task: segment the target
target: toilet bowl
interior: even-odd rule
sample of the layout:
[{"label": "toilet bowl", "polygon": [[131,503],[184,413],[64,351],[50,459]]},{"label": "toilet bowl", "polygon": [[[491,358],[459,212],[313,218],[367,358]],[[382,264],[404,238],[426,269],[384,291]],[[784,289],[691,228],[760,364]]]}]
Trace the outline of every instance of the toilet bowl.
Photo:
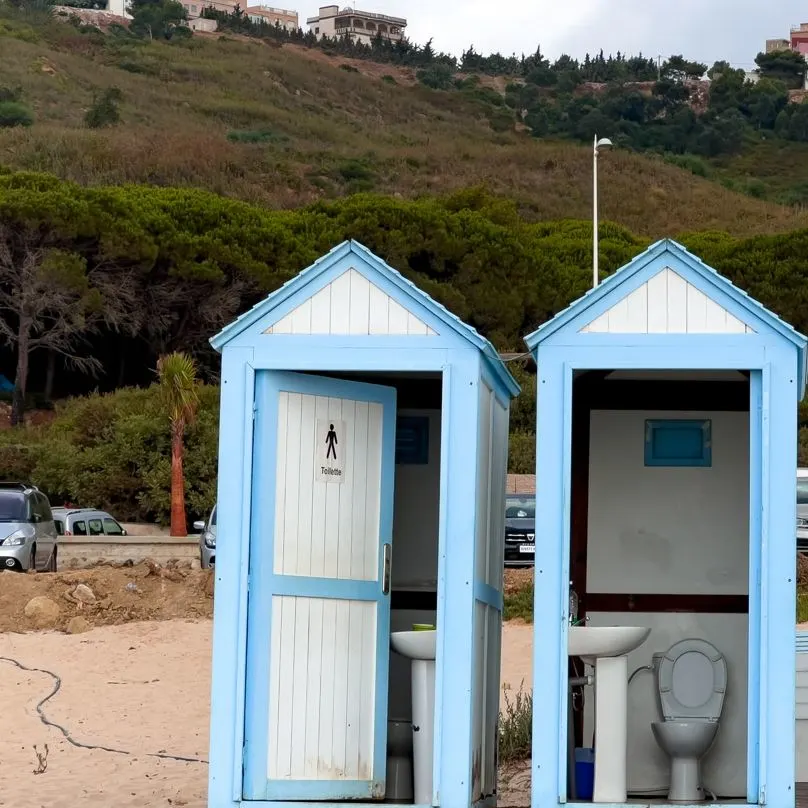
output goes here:
[{"label": "toilet bowl", "polygon": [[412,759],[413,753],[413,737],[412,724],[411,720],[395,719],[389,719],[388,724],[387,751],[387,767],[385,801],[390,802],[402,803],[411,802],[414,796],[413,771]]},{"label": "toilet bowl", "polygon": [[726,663],[722,654],[707,641],[696,639],[688,639],[676,643],[662,655],[655,655],[658,695],[663,721],[652,723],[652,731],[658,744],[671,758],[670,788],[668,798],[670,802],[692,803],[705,799],[700,777],[700,760],[710,748],[716,736],[723,705],[727,679]]}]

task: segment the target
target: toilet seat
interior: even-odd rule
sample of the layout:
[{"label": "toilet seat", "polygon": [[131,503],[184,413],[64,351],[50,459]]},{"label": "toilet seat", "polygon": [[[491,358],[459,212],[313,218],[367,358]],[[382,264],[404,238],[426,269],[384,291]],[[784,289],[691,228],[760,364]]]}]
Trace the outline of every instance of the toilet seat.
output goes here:
[{"label": "toilet seat", "polygon": [[708,642],[698,639],[687,639],[676,643],[664,654],[658,669],[659,694],[663,715],[666,721],[676,721],[697,720],[717,722],[721,715],[727,680],[726,664],[723,655]]}]

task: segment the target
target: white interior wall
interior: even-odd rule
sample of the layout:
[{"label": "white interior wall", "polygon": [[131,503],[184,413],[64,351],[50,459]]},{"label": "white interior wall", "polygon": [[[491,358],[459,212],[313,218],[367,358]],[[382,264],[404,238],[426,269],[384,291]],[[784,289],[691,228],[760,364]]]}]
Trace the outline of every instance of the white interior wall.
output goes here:
[{"label": "white interior wall", "polygon": [[424,416],[429,418],[429,446],[428,465],[396,465],[395,470],[392,580],[393,589],[425,589],[436,591],[437,575],[440,492],[440,457],[441,413],[440,409],[399,409],[398,414],[402,416]]},{"label": "white interior wall", "polygon": [[[631,625],[651,626],[651,632],[644,644],[627,656],[629,675],[638,667],[651,664],[653,653],[666,651],[673,643],[688,637],[698,637],[711,643],[725,656],[728,678],[727,688],[719,730],[713,747],[702,760],[702,783],[721,797],[742,799],[746,796],[747,690],[747,614],[622,613],[588,612],[590,626]],[[627,774],[629,791],[669,787],[670,760],[655,741],[651,727],[652,722],[661,720],[655,678],[651,672],[643,671],[634,678],[628,690],[628,731]],[[591,746],[593,730],[593,714],[594,696],[591,688],[585,688],[584,746]]]},{"label": "white interior wall", "polygon": [[[600,593],[743,594],[748,593],[748,564],[749,420],[747,412],[721,412],[616,411],[592,411],[591,424],[587,567],[587,591]],[[644,420],[664,418],[694,419],[709,418],[712,422],[712,466],[703,468],[644,467]]]}]

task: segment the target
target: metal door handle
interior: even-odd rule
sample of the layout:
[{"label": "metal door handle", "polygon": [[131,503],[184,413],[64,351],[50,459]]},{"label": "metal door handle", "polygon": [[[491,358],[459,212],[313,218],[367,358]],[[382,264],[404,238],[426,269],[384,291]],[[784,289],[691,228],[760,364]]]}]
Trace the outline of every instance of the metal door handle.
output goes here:
[{"label": "metal door handle", "polygon": [[382,582],[382,594],[387,596],[390,592],[391,574],[392,552],[392,547],[390,543],[385,543],[383,546],[383,559]]}]

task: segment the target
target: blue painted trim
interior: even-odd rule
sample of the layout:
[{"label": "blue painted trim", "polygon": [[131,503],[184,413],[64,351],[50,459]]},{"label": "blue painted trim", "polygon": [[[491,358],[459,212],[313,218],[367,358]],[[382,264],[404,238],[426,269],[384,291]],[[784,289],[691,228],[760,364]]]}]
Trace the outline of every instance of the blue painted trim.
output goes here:
[{"label": "blue painted trim", "polygon": [[768,475],[764,465],[764,493],[762,515],[764,529],[761,558],[762,576],[761,596],[760,759],[759,801],[774,806],[794,806],[796,705],[794,696],[796,685],[796,653],[793,627],[796,590],[796,466],[798,383],[797,353],[791,346],[783,345],[777,350],[769,353],[770,369],[767,395],[766,374],[764,370],[763,395],[764,413],[768,412],[768,445],[764,429],[763,450],[769,461]]},{"label": "blue painted trim", "polygon": [[[247,670],[246,675],[247,706],[244,757],[244,799],[298,800],[303,799],[371,799],[375,793],[383,793],[386,763],[387,699],[389,672],[390,596],[381,594],[380,578],[374,582],[337,579],[314,579],[301,576],[278,575],[274,572],[275,476],[277,457],[278,400],[280,391],[382,403],[383,409],[381,504],[379,545],[392,541],[392,525],[396,398],[396,389],[343,380],[266,370],[258,375],[256,400],[256,447],[252,491],[254,529],[250,533],[250,578]],[[375,696],[376,717],[373,770],[369,781],[345,781],[270,780],[267,772],[270,689],[271,685],[269,638],[271,634],[272,598],[279,595],[372,600],[377,602],[377,650]]]},{"label": "blue painted trim", "polygon": [[[646,419],[645,424],[644,457],[644,466],[649,467],[710,467],[712,463],[711,430],[711,421],[707,419]],[[675,440],[685,431],[698,433],[699,437],[698,451],[691,456],[686,456],[679,454],[666,454],[656,443],[656,436],[661,433],[668,433],[670,439]]]},{"label": "blue painted trim", "polygon": [[461,338],[487,356],[499,384],[513,396],[519,394],[519,386],[500,359],[492,344],[471,327],[462,321],[361,244],[352,240],[340,244],[226,327],[211,339],[212,346],[219,351],[261,320],[277,321],[332,280],[352,267],[394,299],[437,331],[440,337],[445,337],[447,333]]},{"label": "blue painted trim", "polygon": [[565,448],[569,432],[571,414],[563,354],[558,351],[548,351],[547,360],[538,364],[537,385],[536,529],[543,539],[536,544],[534,568],[534,639],[533,650],[533,692],[542,695],[533,701],[532,746],[531,769],[532,773],[531,808],[546,808],[566,801],[566,790],[559,788],[560,749],[564,747],[566,736],[566,648],[567,580],[563,576],[568,563],[563,557],[568,551],[568,542],[564,532],[567,489],[563,482],[568,454]]},{"label": "blue painted trim", "polygon": [[[241,760],[235,766],[234,751],[236,745],[241,746],[241,729],[239,707],[243,684],[243,672],[237,667],[245,637],[239,631],[240,622],[244,619],[240,587],[241,565],[247,550],[237,540],[227,543],[229,551],[219,557],[214,573],[216,596],[214,607],[211,691],[211,723],[209,749],[208,786],[209,805],[228,805],[240,798]],[[252,354],[249,349],[226,351],[223,357],[221,379],[221,404],[231,415],[221,423],[219,438],[219,460],[221,470],[218,480],[218,523],[222,529],[222,542],[228,536],[241,537],[245,516],[241,507],[241,495],[250,440],[252,426],[246,423],[245,408],[253,399],[247,370]]]},{"label": "blue painted trim", "polygon": [[[671,804],[663,802],[661,799],[653,798],[645,802],[636,797],[632,797],[631,803],[620,803],[598,804],[598,808],[670,808],[674,805],[678,808],[705,808],[706,805],[710,808],[759,808],[759,803],[744,803],[734,802],[728,803],[714,802],[701,802],[692,804],[680,803]],[[566,808],[592,808],[593,802],[568,802]]]},{"label": "blue painted trim", "polygon": [[761,695],[760,676],[761,646],[761,553],[763,541],[763,481],[768,471],[768,460],[764,450],[764,428],[768,434],[768,415],[764,417],[763,400],[763,371],[755,370],[750,373],[750,402],[749,425],[750,432],[749,497],[749,549],[748,604],[747,705],[747,800],[754,803],[759,796],[760,756],[760,699]]},{"label": "blue painted trim", "polygon": [[321,578],[272,574],[267,582],[274,596],[306,597],[363,601],[376,601],[378,597],[379,582],[375,581]]},{"label": "blue painted trim", "polygon": [[254,351],[255,369],[302,371],[406,371],[420,372],[439,371],[448,364],[450,351],[440,349],[388,348],[359,349],[322,340],[317,346],[288,342],[280,345],[270,342],[259,344]]},{"label": "blue painted trim", "polygon": [[259,372],[256,379],[252,485],[247,487],[251,501],[251,529],[249,533],[249,555],[247,649],[245,676],[245,738],[242,751],[244,778],[242,790],[244,800],[259,799],[267,796],[270,706],[270,644],[272,620],[272,588],[274,553],[275,502],[276,498],[275,473],[277,457],[280,378],[268,372]]},{"label": "blue painted trim", "polygon": [[796,652],[799,654],[808,653],[808,631],[797,631],[795,638]]},{"label": "blue painted trim", "polygon": [[[332,802],[324,801],[279,801],[253,800],[242,803],[247,808],[346,808],[346,801],[336,801]],[[378,801],[372,802],[354,801],[350,801],[349,805],[353,808],[379,808],[383,803]],[[424,804],[415,804],[409,803],[406,808],[432,808],[432,806]],[[210,805],[209,808],[225,808],[225,805]],[[227,808],[232,808],[231,804],[227,802]]]},{"label": "blue painted trim", "polygon": [[[675,241],[665,239],[655,243],[604,281],[524,339],[532,352],[543,342],[563,330],[577,331],[667,266],[671,268],[717,303],[757,330],[762,326],[768,331],[776,334],[796,347],[799,353],[799,398],[804,394],[807,338],[790,326]],[[635,342],[645,342],[646,335],[638,334],[627,337]],[[691,340],[700,341],[704,335],[689,335]]]},{"label": "blue painted trim", "polygon": [[501,612],[503,609],[503,593],[494,587],[478,580],[474,581],[474,596],[476,601],[483,603]]},{"label": "blue painted trim", "polygon": [[473,644],[474,630],[474,555],[469,548],[473,546],[476,509],[471,503],[477,503],[476,475],[478,435],[480,362],[478,356],[467,358],[452,356],[451,369],[447,375],[448,395],[443,397],[442,476],[445,480],[441,509],[444,530],[439,567],[439,608],[443,608],[443,616],[438,616],[439,648],[436,670],[441,681],[439,722],[440,756],[434,759],[439,768],[433,781],[433,803],[443,806],[471,805],[471,785],[473,725],[472,693],[474,670]]}]

